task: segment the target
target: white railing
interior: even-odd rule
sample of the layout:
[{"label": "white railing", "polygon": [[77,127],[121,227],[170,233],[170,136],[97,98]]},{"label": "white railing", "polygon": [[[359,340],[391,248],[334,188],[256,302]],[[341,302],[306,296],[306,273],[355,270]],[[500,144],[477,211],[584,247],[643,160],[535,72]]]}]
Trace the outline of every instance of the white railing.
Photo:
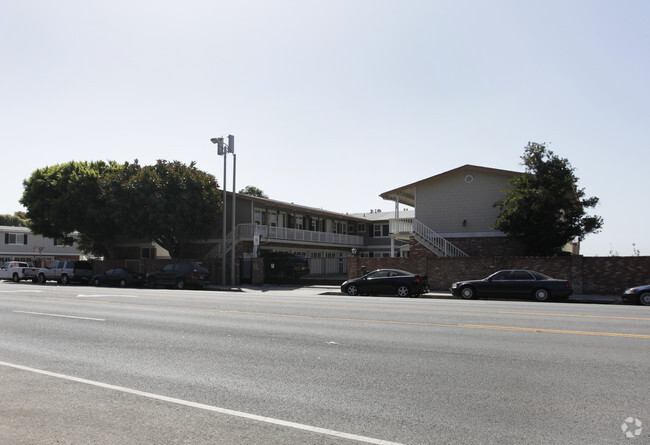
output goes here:
[{"label": "white railing", "polygon": [[237,238],[253,238],[257,229],[257,234],[264,238],[279,240],[309,242],[350,246],[358,246],[363,245],[363,237],[359,236],[333,233],[303,230],[263,225],[249,224],[242,224],[237,227]]},{"label": "white railing", "polygon": [[389,230],[392,235],[407,234],[417,234],[430,244],[436,250],[444,256],[453,257],[464,257],[468,255],[440,235],[418,220],[413,218],[405,218],[403,219],[393,219],[389,220]]},{"label": "white railing", "polygon": [[392,234],[404,234],[408,233],[409,234],[414,232],[413,225],[414,218],[406,218],[402,219],[389,219],[389,232]]},{"label": "white railing", "polygon": [[413,220],[414,232],[422,237],[431,244],[443,254],[443,256],[450,257],[467,257],[468,255],[424,224],[417,220]]}]

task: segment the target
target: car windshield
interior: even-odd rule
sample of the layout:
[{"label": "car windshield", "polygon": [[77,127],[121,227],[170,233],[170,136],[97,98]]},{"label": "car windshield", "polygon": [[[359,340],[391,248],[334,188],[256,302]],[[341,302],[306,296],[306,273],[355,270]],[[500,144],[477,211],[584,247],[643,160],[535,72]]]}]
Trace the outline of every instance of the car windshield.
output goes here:
[{"label": "car windshield", "polygon": [[509,273],[509,271],[499,271],[487,277],[486,280],[491,280],[489,281],[496,280],[505,280]]}]

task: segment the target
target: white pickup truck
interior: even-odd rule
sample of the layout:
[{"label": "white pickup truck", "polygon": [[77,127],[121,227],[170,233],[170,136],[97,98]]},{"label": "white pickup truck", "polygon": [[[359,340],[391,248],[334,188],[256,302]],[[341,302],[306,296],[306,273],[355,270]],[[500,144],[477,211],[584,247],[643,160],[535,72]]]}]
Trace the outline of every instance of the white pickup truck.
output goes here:
[{"label": "white pickup truck", "polygon": [[38,273],[38,269],[30,267],[27,263],[16,261],[7,261],[0,269],[0,280],[11,280],[14,282],[18,282],[22,280],[36,280]]}]

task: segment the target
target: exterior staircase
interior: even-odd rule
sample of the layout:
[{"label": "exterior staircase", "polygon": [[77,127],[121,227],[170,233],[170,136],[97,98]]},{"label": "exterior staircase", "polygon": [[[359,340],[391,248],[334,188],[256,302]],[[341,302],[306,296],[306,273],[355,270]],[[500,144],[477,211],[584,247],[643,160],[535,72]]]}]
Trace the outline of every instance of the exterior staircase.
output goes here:
[{"label": "exterior staircase", "polygon": [[390,234],[397,239],[407,240],[411,235],[421,244],[426,247],[435,254],[440,257],[467,257],[467,254],[427,226],[416,219],[394,219],[390,221]]}]

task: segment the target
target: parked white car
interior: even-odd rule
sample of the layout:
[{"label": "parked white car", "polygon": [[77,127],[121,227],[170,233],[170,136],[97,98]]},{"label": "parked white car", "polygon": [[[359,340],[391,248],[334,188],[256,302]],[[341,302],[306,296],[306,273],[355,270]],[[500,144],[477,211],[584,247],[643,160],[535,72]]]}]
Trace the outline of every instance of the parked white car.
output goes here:
[{"label": "parked white car", "polygon": [[10,261],[4,264],[0,269],[0,280],[11,280],[14,282],[18,282],[22,280],[34,280],[37,276],[38,269],[30,267],[26,262]]}]

